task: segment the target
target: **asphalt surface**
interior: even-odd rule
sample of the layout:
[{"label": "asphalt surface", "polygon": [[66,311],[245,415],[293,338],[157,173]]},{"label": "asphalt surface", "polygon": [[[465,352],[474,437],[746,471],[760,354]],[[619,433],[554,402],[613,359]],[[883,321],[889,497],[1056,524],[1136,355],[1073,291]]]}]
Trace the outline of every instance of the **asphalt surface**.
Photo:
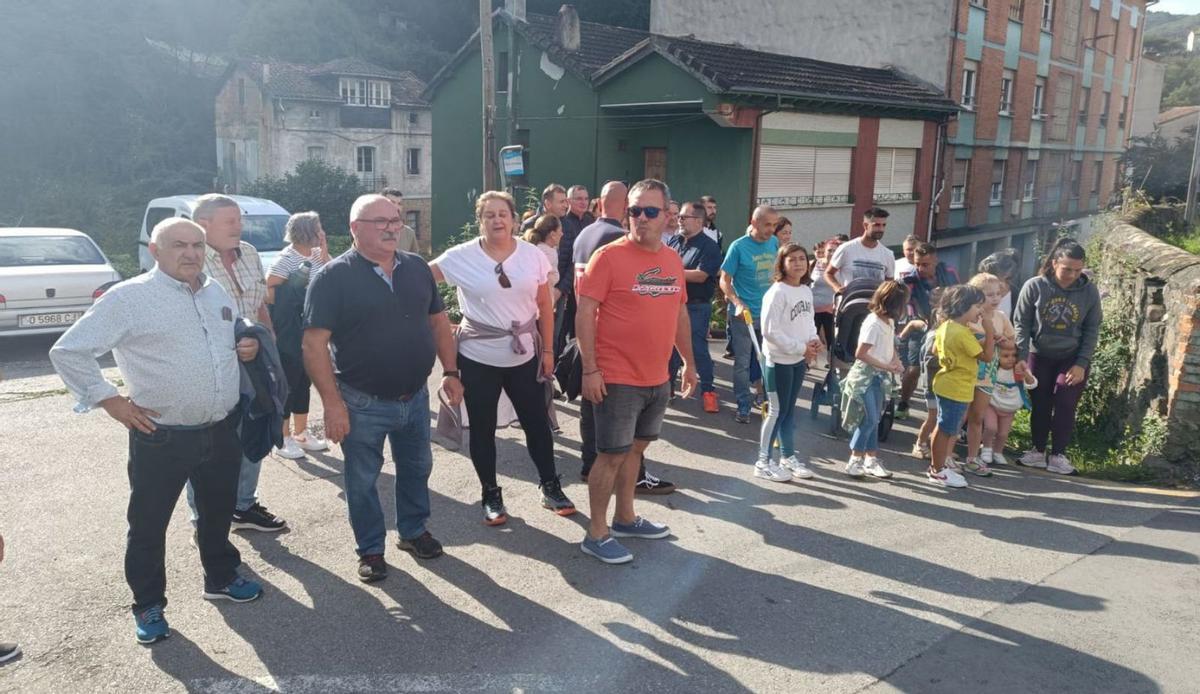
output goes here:
[{"label": "asphalt surface", "polygon": [[[884,448],[893,481],[853,481],[839,473],[846,444],[823,436],[828,414],[811,423],[803,412],[797,447],[811,458],[817,478],[781,485],[750,476],[759,419],[737,426],[727,400],[720,415],[705,415],[697,402],[676,402],[668,412],[662,440],[649,449],[650,470],[681,486],[672,496],[639,499],[639,512],[674,529],[669,540],[628,542],[637,559],[627,566],[604,566],[578,551],[586,517],[560,518],[540,508],[534,472],[516,428],[500,433],[500,468],[511,520],[502,530],[480,524],[479,487],[468,459],[435,446],[432,531],[446,546],[446,556],[422,563],[391,546],[387,581],[360,585],[342,490],[338,450],[296,462],[269,457],[262,475],[261,500],[291,523],[290,533],[236,533],[247,571],[267,587],[261,601],[240,605],[204,602],[198,558],[189,544],[185,504],[179,503],[167,539],[170,639],[149,649],[135,644],[122,565],[126,497],[125,432],[101,412],[77,415],[44,357],[49,337],[0,342],[0,422],[0,525],[9,555],[0,568],[0,641],[19,640],[26,654],[0,668],[0,692],[146,691],[235,692],[613,691],[1194,692],[1199,678],[1200,503],[1194,495],[1006,469],[966,490],[941,490],[924,483],[921,463],[905,456],[917,422],[902,422]],[[577,404],[559,405],[564,432],[555,445],[567,493],[586,510],[586,488],[579,480]],[[390,514],[392,476],[385,465],[380,493]],[[718,359],[718,388],[728,396],[729,363]]]}]

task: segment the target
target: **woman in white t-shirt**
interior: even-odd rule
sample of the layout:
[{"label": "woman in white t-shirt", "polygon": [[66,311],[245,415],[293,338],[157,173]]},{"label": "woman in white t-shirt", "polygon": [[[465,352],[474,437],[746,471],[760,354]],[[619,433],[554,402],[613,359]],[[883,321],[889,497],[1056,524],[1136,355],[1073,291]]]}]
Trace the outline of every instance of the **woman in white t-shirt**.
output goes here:
[{"label": "woman in white t-shirt", "polygon": [[896,352],[895,324],[906,312],[909,296],[907,286],[891,279],[880,284],[869,303],[870,312],[861,324],[855,356],[856,360],[845,380],[848,388],[855,381],[867,380],[861,395],[863,407],[862,417],[852,432],[850,442],[851,455],[844,472],[853,477],[861,477],[864,473],[883,479],[892,475],[878,460],[878,428],[884,404],[884,380],[890,374],[902,374],[904,368]]},{"label": "woman in white t-shirt", "polygon": [[[793,477],[809,479],[814,475],[794,453],[794,422],[795,404],[804,380],[807,368],[815,358],[820,345],[814,320],[813,298],[807,250],[799,245],[788,243],[779,250],[775,265],[774,282],[764,295],[760,317],[763,338],[764,380],[769,406],[761,428],[759,453],[754,472],[756,477],[779,482],[789,481]],[[781,459],[778,464],[771,459],[771,452],[776,439],[780,441]]]},{"label": "woman in white t-shirt", "polygon": [[448,249],[429,264],[436,280],[457,287],[457,300],[463,315],[458,331],[458,364],[469,423],[469,446],[471,458],[482,486],[482,502],[485,525],[505,524],[507,516],[496,474],[496,444],[497,407],[502,390],[510,398],[525,435],[527,449],[538,471],[543,506],[563,516],[575,513],[575,507],[563,493],[554,462],[553,440],[547,410],[546,383],[553,375],[553,310],[548,277],[552,266],[541,250],[513,235],[517,217],[513,198],[505,192],[489,191],[480,196],[475,206],[480,237]]}]

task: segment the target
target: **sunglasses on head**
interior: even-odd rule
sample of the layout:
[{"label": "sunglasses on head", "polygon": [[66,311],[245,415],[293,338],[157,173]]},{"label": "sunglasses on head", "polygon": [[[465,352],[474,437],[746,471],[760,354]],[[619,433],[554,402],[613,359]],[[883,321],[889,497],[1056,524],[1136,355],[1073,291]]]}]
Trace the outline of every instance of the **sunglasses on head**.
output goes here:
[{"label": "sunglasses on head", "polygon": [[663,209],[658,207],[647,207],[631,206],[627,208],[630,219],[635,219],[644,214],[647,219],[655,219],[662,213]]},{"label": "sunglasses on head", "polygon": [[502,262],[496,264],[494,271],[498,278],[499,283],[501,287],[507,289],[512,287],[511,282],[504,270]]}]

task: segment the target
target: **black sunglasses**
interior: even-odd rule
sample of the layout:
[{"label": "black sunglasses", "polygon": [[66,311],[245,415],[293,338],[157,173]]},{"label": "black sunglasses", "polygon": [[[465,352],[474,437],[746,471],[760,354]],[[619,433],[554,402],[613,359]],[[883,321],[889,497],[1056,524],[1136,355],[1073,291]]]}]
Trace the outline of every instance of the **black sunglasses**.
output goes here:
[{"label": "black sunglasses", "polygon": [[499,262],[495,267],[494,271],[498,278],[499,283],[501,287],[507,289],[512,287],[511,282],[509,278],[506,274],[503,267],[502,262]]},{"label": "black sunglasses", "polygon": [[663,212],[662,208],[656,207],[648,207],[630,206],[628,209],[629,218],[634,219],[640,216],[644,213],[647,219],[655,219]]}]

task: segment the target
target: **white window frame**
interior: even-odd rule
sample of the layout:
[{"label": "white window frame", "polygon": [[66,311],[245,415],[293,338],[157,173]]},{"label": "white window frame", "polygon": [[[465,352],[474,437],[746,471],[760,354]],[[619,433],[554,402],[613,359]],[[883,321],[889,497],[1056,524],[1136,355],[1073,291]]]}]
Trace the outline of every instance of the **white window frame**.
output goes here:
[{"label": "white window frame", "polygon": [[876,198],[895,195],[912,195],[914,188],[917,150],[910,148],[878,148],[876,155],[876,166],[873,193]]},{"label": "white window frame", "polygon": [[977,81],[979,65],[977,61],[965,60],[962,72],[962,87],[960,97],[960,101],[961,105],[969,110],[974,110],[976,101]]},{"label": "white window frame", "polygon": [[1023,181],[1023,191],[1022,195],[1023,201],[1028,202],[1033,201],[1036,190],[1036,183],[1039,160],[1027,160],[1030,174],[1028,180]]},{"label": "white window frame", "polygon": [[[971,159],[955,159],[952,164],[950,194],[950,200],[949,205],[950,209],[962,209],[966,207],[966,200],[970,177]],[[955,175],[955,170],[959,164],[962,161],[963,171],[963,178],[960,182]]]},{"label": "white window frame", "polygon": [[306,159],[313,160],[325,161],[327,155],[326,152],[326,147],[322,145],[312,145],[306,147]]},{"label": "white window frame", "polygon": [[1000,115],[1011,115],[1013,106],[1013,87],[1015,80],[1015,74],[1010,70],[1004,70],[1002,77],[1000,95],[1000,104],[999,111]]},{"label": "white window frame", "polygon": [[367,81],[368,89],[368,99],[367,103],[368,107],[379,108],[389,108],[391,104],[390,87],[390,83],[385,81],[373,80]]},{"label": "white window frame", "polygon": [[969,4],[980,8],[986,10],[987,8],[987,0],[969,0]]},{"label": "white window frame", "polygon": [[366,106],[367,102],[366,85],[368,81],[355,78],[339,78],[339,95],[345,105],[354,106]]},{"label": "white window frame", "polygon": [[1046,86],[1044,78],[1038,77],[1035,83],[1032,118],[1040,120],[1045,118],[1044,104],[1045,88]]},{"label": "white window frame", "polygon": [[[852,148],[765,144],[760,147],[759,197],[763,199],[786,198],[791,201],[780,205],[803,207],[827,204],[846,204],[851,184],[850,175],[853,153]],[[812,200],[842,198],[840,202]]]},{"label": "white window frame", "polygon": [[[1007,171],[1007,162],[1004,160],[995,160],[993,164],[992,180],[990,188],[989,203],[990,206],[997,206],[1001,204],[1003,200],[1003,193],[1004,181]],[[996,176],[995,169],[997,163],[1000,164],[1000,172],[999,181],[995,180]]]},{"label": "white window frame", "polygon": [[1053,12],[1054,14],[1053,0],[1042,0],[1041,25],[1042,30],[1049,32],[1053,31]]},{"label": "white window frame", "polygon": [[406,175],[420,176],[421,172],[421,162],[422,152],[421,148],[413,148],[411,147],[406,149],[405,160],[405,171]]},{"label": "white window frame", "polygon": [[312,108],[309,109],[308,118],[311,120],[318,120],[322,118],[322,113],[320,109]]},{"label": "white window frame", "polygon": [[[375,175],[377,172],[377,148],[373,146],[357,146],[355,150],[356,161],[355,164],[355,170],[358,175]],[[369,150],[370,169],[363,169],[364,159],[364,154]]]}]

